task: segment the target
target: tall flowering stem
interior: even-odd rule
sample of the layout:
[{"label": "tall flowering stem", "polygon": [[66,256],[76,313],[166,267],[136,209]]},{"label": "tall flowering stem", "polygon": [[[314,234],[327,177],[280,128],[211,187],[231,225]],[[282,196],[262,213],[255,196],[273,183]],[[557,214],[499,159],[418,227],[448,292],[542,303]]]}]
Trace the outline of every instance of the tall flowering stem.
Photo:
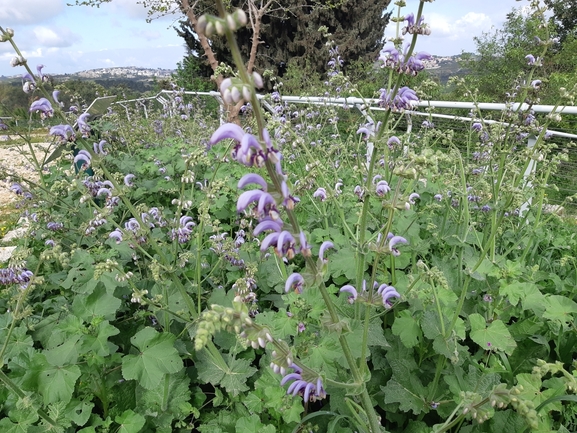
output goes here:
[{"label": "tall flowering stem", "polygon": [[[224,33],[232,53],[234,61],[242,81],[252,89],[250,99],[257,124],[260,144],[264,148],[265,138],[264,134],[265,126],[264,117],[254,91],[254,83],[248,73],[242,60],[238,46],[232,29],[225,25]],[[342,333],[338,338],[355,383],[363,384],[360,396],[363,408],[367,416],[371,433],[381,432],[381,426],[367,390],[364,379],[358,367],[353,354],[345,337]],[[318,287],[325,303],[332,323],[336,324],[340,321],[336,308],[323,282],[319,279]],[[277,191],[283,191],[284,180],[277,171],[274,163],[267,158],[265,162],[265,167],[274,186]],[[290,225],[295,233],[301,232],[297,218],[293,211],[287,205],[286,210]],[[305,255],[306,265],[315,277],[319,272],[316,263],[310,255]],[[227,13],[222,0],[217,0],[217,9],[222,18],[226,19]]]},{"label": "tall flowering stem", "polygon": [[[366,256],[366,232],[369,216],[370,200],[365,200],[362,208],[357,236],[358,241],[356,270],[357,268],[356,282],[358,288],[362,285]],[[368,339],[368,326],[371,313],[374,290],[373,284],[375,280],[375,276],[373,271],[373,275],[368,285],[369,295],[369,302],[366,304],[364,314],[365,319],[364,327],[362,348],[364,354]],[[371,186],[378,153],[373,150],[367,170],[365,186],[365,190],[369,190]],[[376,142],[382,141],[383,136],[389,132],[388,124],[391,113],[391,107],[385,113],[382,125],[377,134]],[[394,84],[391,83],[393,79],[389,79],[390,91],[389,95],[391,100],[395,99],[399,91],[402,78],[402,74],[399,74]],[[415,48],[418,34],[414,33],[408,49],[404,58],[410,58]],[[422,17],[424,2],[419,2],[418,12],[415,21],[419,22]],[[394,214],[394,209],[390,208],[387,230],[383,233],[387,234]],[[362,357],[359,361],[361,370],[364,372],[367,368],[366,359]],[[373,270],[377,269],[380,255],[376,253],[374,261]],[[400,16],[400,7],[399,9],[399,18]]]}]

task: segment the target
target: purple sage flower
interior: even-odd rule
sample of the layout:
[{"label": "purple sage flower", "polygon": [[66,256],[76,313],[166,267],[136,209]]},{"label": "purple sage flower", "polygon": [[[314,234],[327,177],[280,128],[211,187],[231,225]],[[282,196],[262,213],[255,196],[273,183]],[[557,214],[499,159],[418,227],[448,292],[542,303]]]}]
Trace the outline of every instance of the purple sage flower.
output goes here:
[{"label": "purple sage flower", "polygon": [[338,291],[341,292],[346,292],[350,294],[349,299],[348,297],[348,302],[352,304],[357,299],[358,295],[357,291],[354,286],[350,285],[345,285]]},{"label": "purple sage flower", "polygon": [[123,239],[123,236],[121,231],[119,229],[115,229],[114,231],[110,233],[108,237],[115,240],[118,245]]},{"label": "purple sage flower", "polygon": [[57,222],[48,222],[46,226],[47,228],[48,229],[52,231],[58,231],[64,228],[63,223]]},{"label": "purple sage flower", "polygon": [[124,184],[129,187],[131,187],[134,185],[133,182],[135,175],[130,173],[124,177]]},{"label": "purple sage flower", "polygon": [[53,107],[49,101],[45,98],[40,98],[32,103],[29,109],[30,113],[40,112],[41,118],[43,119],[47,117],[52,117],[54,113]]},{"label": "purple sage flower", "polygon": [[281,381],[281,386],[284,386],[287,382],[293,381],[287,390],[287,394],[294,396],[298,394],[303,396],[303,400],[307,403],[326,398],[326,392],[323,387],[321,378],[319,376],[315,382],[308,382],[303,379],[301,369],[293,363],[291,366],[295,372],[285,375]]},{"label": "purple sage flower", "polygon": [[388,246],[389,250],[393,256],[398,256],[400,255],[400,251],[396,248],[396,245],[401,244],[407,244],[408,242],[406,239],[400,236],[395,236],[391,234],[389,234],[388,239],[389,237],[389,242]]},{"label": "purple sage flower", "polygon": [[74,132],[73,128],[69,125],[57,125],[53,126],[50,130],[49,135],[55,136],[61,138],[61,140],[65,142],[68,141],[75,141],[76,138]]},{"label": "purple sage flower", "polygon": [[24,191],[22,187],[19,183],[13,183],[10,188],[10,190],[18,195],[22,195]]},{"label": "purple sage flower", "polygon": [[477,122],[475,122],[471,125],[471,129],[475,130],[473,131],[481,132],[483,128],[481,123]]},{"label": "purple sage flower", "polygon": [[326,200],[327,198],[327,193],[325,188],[321,187],[320,187],[313,193],[313,197],[316,198],[318,198],[321,202]]},{"label": "purple sage flower", "polygon": [[333,243],[329,241],[326,241],[322,243],[319,252],[319,260],[320,258],[321,262],[326,263],[328,262],[328,260],[324,258],[324,254],[327,248],[334,248],[334,244]]},{"label": "purple sage flower", "polygon": [[387,181],[383,180],[382,180],[377,183],[375,191],[377,195],[377,196],[382,197],[386,194],[391,191],[391,189]]},{"label": "purple sage flower", "polygon": [[292,288],[297,294],[301,294],[304,284],[304,278],[298,273],[292,273],[287,279],[285,283],[285,293],[288,293]]},{"label": "purple sage flower", "polygon": [[172,229],[171,234],[172,241],[178,238],[178,242],[182,244],[188,242],[192,233],[192,229],[196,224],[192,221],[192,217],[188,216],[182,216],[179,221],[179,227],[176,229]]},{"label": "purple sage flower", "polygon": [[13,267],[9,267],[0,269],[0,284],[5,285],[19,284],[21,289],[25,289],[27,287],[33,276],[32,272],[25,268]]},{"label": "purple sage flower", "polygon": [[87,119],[90,115],[88,112],[84,113],[78,117],[77,122],[78,127],[84,138],[87,138],[91,130],[91,126],[87,123]]},{"label": "purple sage flower", "polygon": [[400,295],[393,286],[390,286],[386,284],[383,284],[378,288],[377,293],[382,296],[383,304],[386,308],[391,308],[392,306],[392,302],[391,304],[390,299],[395,298],[399,299]]},{"label": "purple sage flower", "polygon": [[61,107],[64,107],[64,103],[63,103],[59,101],[59,97],[60,91],[58,90],[54,90],[52,94],[53,99],[56,103],[58,105]]},{"label": "purple sage flower", "polygon": [[90,166],[91,162],[91,156],[89,152],[85,150],[80,150],[76,156],[74,158],[74,162],[75,164],[79,162],[80,161],[84,161],[83,167],[87,167]]}]

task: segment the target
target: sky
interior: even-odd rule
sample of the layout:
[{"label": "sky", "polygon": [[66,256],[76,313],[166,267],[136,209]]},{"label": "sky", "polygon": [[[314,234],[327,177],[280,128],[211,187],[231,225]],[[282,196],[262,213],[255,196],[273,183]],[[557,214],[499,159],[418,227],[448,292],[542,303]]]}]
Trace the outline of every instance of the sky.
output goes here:
[{"label": "sky", "polygon": [[[176,33],[173,28],[183,16],[173,15],[154,20],[151,24],[146,22],[147,12],[137,0],[113,0],[96,8],[84,6],[67,6],[75,0],[0,0],[0,26],[15,29],[14,40],[33,69],[39,64],[44,64],[43,74],[73,73],[85,70],[108,67],[131,66],[153,68],[174,69],[185,53],[184,42]],[[475,51],[473,37],[501,26],[511,10],[528,4],[528,0],[437,0],[432,3],[425,3],[424,16],[432,31],[431,35],[420,39],[416,49],[436,55],[451,55]],[[0,43],[0,76],[11,76],[23,73],[23,67],[10,67],[14,51],[8,42]],[[417,12],[419,0],[406,0],[407,5],[402,13]],[[390,23],[385,36],[394,36],[394,25]],[[389,10],[394,8],[392,0]]]}]

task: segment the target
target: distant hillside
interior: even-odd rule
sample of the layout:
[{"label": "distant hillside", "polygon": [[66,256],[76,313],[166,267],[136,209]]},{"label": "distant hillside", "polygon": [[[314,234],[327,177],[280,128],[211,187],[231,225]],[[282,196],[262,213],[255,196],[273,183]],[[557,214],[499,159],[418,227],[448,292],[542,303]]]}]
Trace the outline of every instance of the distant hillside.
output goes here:
[{"label": "distant hillside", "polygon": [[[136,67],[115,67],[113,68],[102,68],[77,72],[68,74],[52,74],[51,77],[60,82],[70,80],[89,80],[94,81],[106,88],[118,86],[124,86],[138,92],[143,92],[150,90],[154,87],[154,82],[161,79],[166,79],[170,77],[174,71],[166,69],[152,69]],[[14,83],[22,81],[20,75],[10,76],[0,76],[0,83]]]},{"label": "distant hillside", "polygon": [[458,76],[466,74],[466,70],[459,65],[459,61],[461,60],[461,55],[456,55],[452,56],[433,56],[433,59],[426,62],[426,69],[428,73],[438,78],[441,84],[446,84],[449,78],[453,76]]}]

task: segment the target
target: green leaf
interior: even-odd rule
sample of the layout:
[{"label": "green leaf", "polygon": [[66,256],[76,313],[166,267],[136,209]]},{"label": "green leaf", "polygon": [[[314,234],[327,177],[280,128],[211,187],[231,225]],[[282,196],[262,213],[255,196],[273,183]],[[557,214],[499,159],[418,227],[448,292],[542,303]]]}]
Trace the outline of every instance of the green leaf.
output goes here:
[{"label": "green leaf", "polygon": [[521,301],[522,307],[525,309],[533,311],[536,314],[540,316],[544,310],[544,296],[535,284],[530,282],[515,282],[499,289],[499,294],[509,300],[510,303],[515,306]]},{"label": "green leaf", "polygon": [[337,375],[338,372],[335,363],[336,360],[343,357],[341,348],[338,342],[338,336],[334,333],[325,336],[320,342],[320,343],[309,348],[308,356],[303,356],[302,361],[312,369],[318,372],[326,372],[329,377],[333,377]]},{"label": "green leaf", "polygon": [[425,410],[425,399],[424,397],[425,389],[422,385],[419,380],[415,378],[415,380],[404,381],[405,383],[403,384],[394,379],[390,379],[385,386],[380,387],[385,396],[385,404],[395,403],[399,403],[399,409],[405,412],[412,411],[416,416]]},{"label": "green leaf", "polygon": [[212,359],[206,351],[201,351],[196,354],[197,360],[196,358],[195,366],[198,372],[198,376],[199,380],[203,383],[209,383],[213,385],[218,385],[226,373],[225,374],[226,369],[218,366],[214,363]]},{"label": "green leaf", "polygon": [[106,320],[101,322],[92,330],[91,334],[84,336],[82,343],[81,349],[83,353],[92,353],[99,356],[107,356],[117,351],[118,346],[108,341],[109,337],[119,334],[120,332],[117,328],[113,326]]},{"label": "green leaf", "polygon": [[91,322],[93,318],[103,317],[107,320],[114,320],[116,311],[117,311],[121,304],[121,300],[106,292],[106,288],[99,286],[92,294],[88,295],[76,296],[72,304],[72,312],[87,322]]},{"label": "green leaf", "polygon": [[81,336],[76,336],[71,338],[65,342],[58,346],[50,349],[43,352],[46,357],[48,363],[53,366],[62,366],[66,364],[75,364],[77,360],[78,356],[77,343]]},{"label": "green leaf", "polygon": [[259,397],[256,393],[249,393],[243,398],[242,402],[251,413],[259,413],[262,411],[263,407],[263,399]]},{"label": "green leaf", "polygon": [[398,336],[400,338],[403,345],[408,348],[413,347],[417,345],[422,334],[417,322],[409,310],[404,310],[396,317],[391,329],[394,335]]},{"label": "green leaf", "polygon": [[243,417],[239,419],[236,423],[235,428],[236,433],[253,433],[257,432],[262,433],[276,433],[276,429],[273,425],[268,425],[264,426],[260,420],[259,416],[255,414],[248,417]]},{"label": "green leaf", "polygon": [[509,409],[502,411],[496,411],[494,415],[490,421],[490,427],[489,431],[494,432],[520,432],[525,431],[526,427],[526,423],[525,418],[520,415],[514,410]]},{"label": "green leaf", "polygon": [[285,423],[289,424],[293,423],[297,423],[301,421],[301,415],[304,411],[302,400],[298,398],[294,398],[290,398],[291,405],[287,408],[286,404],[282,406],[283,409],[279,411],[282,413],[282,418]]},{"label": "green leaf", "polygon": [[343,275],[350,280],[354,280],[356,276],[356,270],[355,253],[353,249],[345,247],[332,254],[331,258],[329,261],[329,271],[333,278],[338,276]]},{"label": "green leaf", "polygon": [[185,373],[184,368],[181,371],[175,374],[166,375],[160,386],[154,388],[149,390],[143,388],[137,390],[137,401],[138,407],[142,407],[145,414],[150,415],[168,412],[172,414],[180,414],[182,408],[186,405],[182,405],[191,399],[191,391],[189,387],[190,379]]},{"label": "green leaf", "polygon": [[284,288],[285,279],[284,279],[274,256],[271,254],[267,259],[259,264],[258,276],[259,275],[263,276],[262,282],[267,284],[260,284],[259,289],[262,287],[264,293],[270,293],[271,291],[275,291],[281,293],[283,292]]},{"label": "green leaf", "polygon": [[140,432],[146,421],[145,417],[131,410],[127,410],[113,420],[120,425],[120,427],[118,430],[119,433],[136,433]]},{"label": "green leaf", "polygon": [[92,414],[92,408],[94,407],[94,403],[84,401],[72,400],[66,409],[66,416],[78,426],[82,426],[87,423],[89,419]]},{"label": "green leaf", "polygon": [[573,321],[573,314],[577,313],[577,303],[567,297],[559,295],[550,295],[545,298],[545,305],[546,309],[543,314],[543,318],[564,323],[568,323]]},{"label": "green leaf", "polygon": [[175,374],[166,375],[159,386],[149,390],[139,387],[137,389],[137,406],[143,415],[154,417],[156,427],[161,428],[170,429],[172,423],[174,419],[181,420],[188,416],[192,413],[193,409],[189,402],[191,398],[191,391],[189,386],[190,380],[186,375],[185,370],[183,369]]},{"label": "green leaf", "polygon": [[506,327],[501,320],[495,320],[487,326],[484,317],[477,313],[469,315],[469,319],[471,327],[470,338],[482,348],[485,350],[500,350],[511,356],[516,346],[516,343]]},{"label": "green leaf", "polygon": [[28,433],[28,428],[31,424],[23,423],[13,423],[10,419],[6,418],[2,418],[0,421],[0,430],[4,433]]},{"label": "green leaf", "polygon": [[205,352],[199,352],[197,355],[198,361],[196,364],[199,379],[203,382],[224,387],[226,391],[235,396],[244,391],[249,389],[246,384],[246,380],[253,375],[258,370],[250,365],[251,361],[246,359],[237,359],[227,356],[228,360],[227,365],[219,365]]},{"label": "green leaf", "polygon": [[500,376],[495,373],[491,373],[483,372],[471,365],[469,365],[467,373],[460,367],[454,367],[452,374],[447,374],[442,377],[447,384],[451,392],[457,400],[461,398],[460,396],[462,392],[471,392],[483,395],[487,393],[500,383]]},{"label": "green leaf", "polygon": [[250,365],[251,361],[246,359],[231,359],[229,362],[229,369],[220,384],[233,396],[237,396],[241,392],[248,390],[249,388],[246,384],[247,379],[252,376],[258,370]]},{"label": "green leaf", "polygon": [[367,341],[367,345],[370,346],[391,347],[385,337],[383,328],[381,320],[376,321],[372,321],[369,325],[368,336]]},{"label": "green leaf", "polygon": [[[545,401],[552,397],[564,394],[565,392],[565,384],[563,380],[559,378],[552,382],[547,380],[547,385],[552,386],[550,389],[541,389],[545,387],[540,377],[529,373],[523,373],[516,375],[517,386],[521,385],[522,392],[518,395],[524,399],[531,400],[534,404],[536,408]],[[560,412],[562,411],[562,406],[560,401],[552,401],[546,408],[546,412],[553,410]]]},{"label": "green leaf", "polygon": [[8,433],[25,433],[29,431],[29,426],[37,421],[39,417],[36,411],[25,409],[11,409],[8,414],[9,418],[7,417],[0,419],[0,431]]},{"label": "green leaf", "polygon": [[405,412],[411,410],[416,415],[426,411],[425,396],[426,390],[419,378],[419,370],[413,358],[408,355],[408,349],[398,350],[403,347],[399,345],[396,350],[392,350],[387,353],[386,357],[393,372],[393,377],[389,380],[385,386],[380,387],[385,396],[385,404],[395,403],[399,403],[399,409]]},{"label": "green leaf", "polygon": [[[437,336],[442,335],[442,331],[441,324],[439,317],[436,311],[432,310],[427,310],[423,315],[421,322],[421,328],[425,337],[432,340],[436,338]],[[445,317],[445,326],[448,326],[448,321]]]},{"label": "green leaf", "polygon": [[179,372],[183,367],[183,363],[177,351],[174,347],[175,336],[169,333],[159,333],[151,327],[146,327],[140,331],[131,338],[131,343],[138,348],[140,353],[136,355],[129,354],[123,357],[122,362],[122,374],[125,380],[137,380],[145,389],[152,389],[159,385],[164,375]]},{"label": "green leaf", "polygon": [[287,337],[296,335],[297,331],[297,322],[295,318],[288,315],[286,309],[283,308],[278,311],[265,311],[257,315],[255,319],[259,325],[268,327],[271,332],[276,338],[283,339]]},{"label": "green leaf", "polygon": [[75,385],[77,380],[81,374],[80,368],[76,365],[71,365],[64,367],[50,367],[43,370],[38,377],[38,390],[43,396],[44,404],[47,404],[60,402],[67,403],[71,400]]}]

